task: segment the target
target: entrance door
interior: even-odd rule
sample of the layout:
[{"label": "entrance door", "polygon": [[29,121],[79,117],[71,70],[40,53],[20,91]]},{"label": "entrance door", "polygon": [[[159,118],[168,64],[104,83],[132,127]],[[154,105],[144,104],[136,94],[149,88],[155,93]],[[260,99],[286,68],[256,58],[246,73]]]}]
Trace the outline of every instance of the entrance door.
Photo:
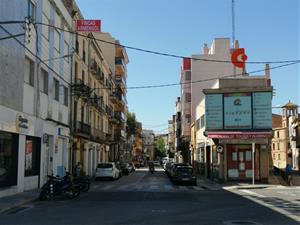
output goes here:
[{"label": "entrance door", "polygon": [[228,179],[231,180],[242,180],[251,179],[252,177],[252,152],[251,145],[227,145],[227,157]]}]

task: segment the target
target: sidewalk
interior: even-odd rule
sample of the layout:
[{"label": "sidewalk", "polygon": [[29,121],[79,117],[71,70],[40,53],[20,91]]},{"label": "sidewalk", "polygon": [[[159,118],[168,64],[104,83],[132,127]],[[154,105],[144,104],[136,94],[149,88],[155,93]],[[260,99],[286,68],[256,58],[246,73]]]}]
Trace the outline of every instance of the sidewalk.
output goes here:
[{"label": "sidewalk", "polygon": [[209,179],[203,176],[198,175],[197,178],[197,186],[205,189],[212,190],[220,190],[222,189],[222,185],[220,185],[220,184]]},{"label": "sidewalk", "polygon": [[39,193],[39,191],[37,190],[33,190],[31,191],[27,191],[13,195],[0,198],[0,214],[5,212],[16,207],[27,204],[34,201],[38,199]]}]

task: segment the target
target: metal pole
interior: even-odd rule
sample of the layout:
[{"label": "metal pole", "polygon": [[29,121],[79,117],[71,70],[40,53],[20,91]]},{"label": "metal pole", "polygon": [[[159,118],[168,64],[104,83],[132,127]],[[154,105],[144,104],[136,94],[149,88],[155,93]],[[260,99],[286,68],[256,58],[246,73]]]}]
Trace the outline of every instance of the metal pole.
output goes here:
[{"label": "metal pole", "polygon": [[255,158],[254,154],[255,156],[255,144],[253,141],[252,146],[252,185],[256,184],[255,183],[255,173],[254,175],[255,168],[254,170],[255,162],[254,164],[255,161],[254,156]]}]

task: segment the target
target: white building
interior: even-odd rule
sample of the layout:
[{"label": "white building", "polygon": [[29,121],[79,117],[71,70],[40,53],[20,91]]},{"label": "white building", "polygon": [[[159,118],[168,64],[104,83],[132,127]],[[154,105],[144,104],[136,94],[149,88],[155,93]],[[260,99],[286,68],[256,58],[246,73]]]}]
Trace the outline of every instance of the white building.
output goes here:
[{"label": "white building", "polygon": [[[1,69],[0,76],[0,131],[0,196],[12,194],[40,187],[46,180],[48,174],[64,175],[64,168],[68,169],[69,129],[69,108],[70,96],[69,91],[71,58],[65,56],[71,54],[72,40],[70,33],[43,25],[32,25],[26,26],[26,37],[17,37],[19,43],[13,38],[1,41],[0,50],[0,65]],[[11,0],[1,0],[0,5],[0,21],[13,20],[25,21],[25,17],[29,17],[31,22],[42,22],[66,30],[72,30],[72,19],[60,0],[31,0],[27,1]],[[8,24],[0,26],[0,37],[24,32],[22,24]]]}]

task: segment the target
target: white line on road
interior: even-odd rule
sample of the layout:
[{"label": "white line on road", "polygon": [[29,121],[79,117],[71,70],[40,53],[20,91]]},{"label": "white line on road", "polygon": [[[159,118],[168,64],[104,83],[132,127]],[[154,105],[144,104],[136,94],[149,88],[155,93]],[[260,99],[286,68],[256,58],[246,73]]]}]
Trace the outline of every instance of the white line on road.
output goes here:
[{"label": "white line on road", "polygon": [[261,197],[261,198],[265,197],[265,196],[254,192],[249,190],[240,190],[240,191],[254,196]]}]

